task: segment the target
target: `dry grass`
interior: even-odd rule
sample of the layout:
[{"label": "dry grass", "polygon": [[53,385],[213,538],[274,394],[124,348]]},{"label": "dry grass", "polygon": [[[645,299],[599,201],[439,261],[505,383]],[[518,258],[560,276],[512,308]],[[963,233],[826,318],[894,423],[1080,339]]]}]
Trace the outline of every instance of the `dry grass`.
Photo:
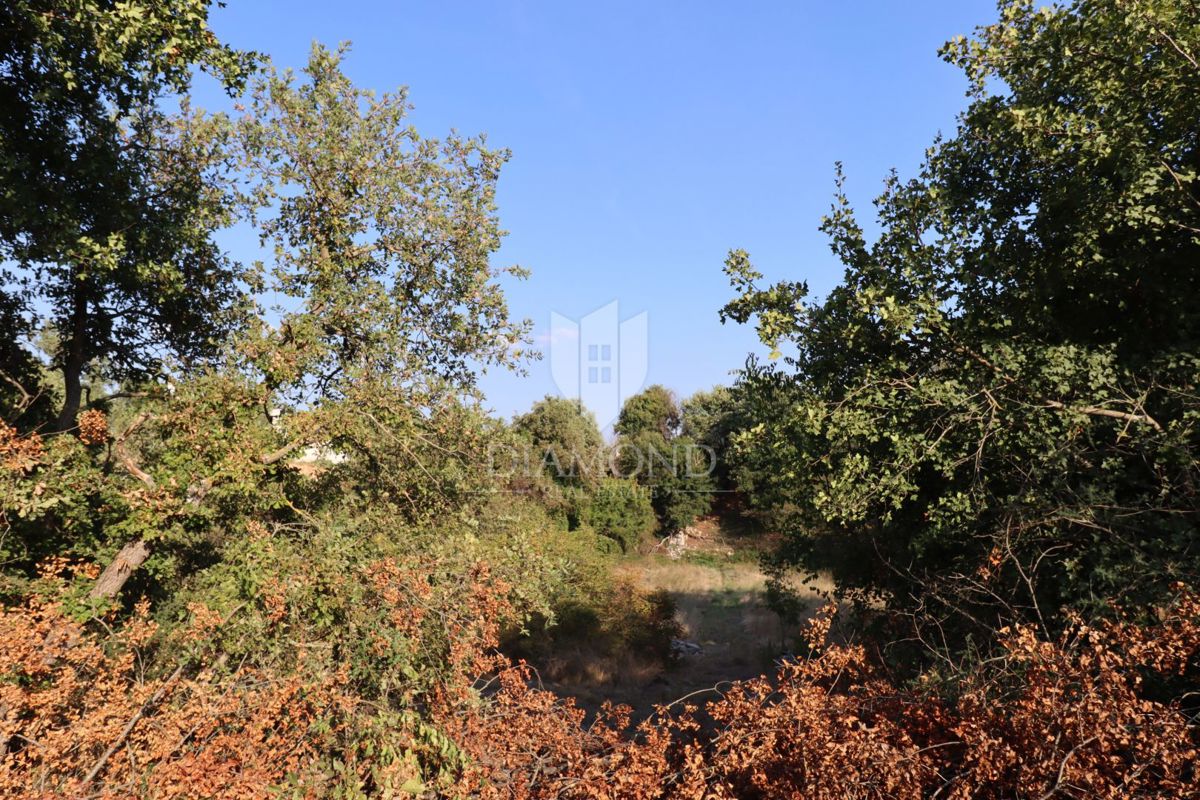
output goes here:
[{"label": "dry grass", "polygon": [[[553,657],[541,671],[547,688],[574,698],[583,708],[596,709],[605,699],[634,707],[636,718],[650,714],[655,704],[669,703],[684,696],[771,671],[774,659],[791,645],[795,630],[784,628],[778,615],[765,605],[766,576],[755,562],[745,560],[744,551],[737,553],[716,532],[709,532],[702,545],[703,561],[673,560],[653,554],[632,559],[620,566],[620,576],[648,590],[664,590],[674,603],[683,638],[699,643],[703,652],[665,665],[651,654],[631,652],[613,654],[592,651],[585,643]],[[820,593],[832,589],[830,581],[821,580],[807,586],[797,582],[794,589],[809,602],[810,613],[823,604]]]}]

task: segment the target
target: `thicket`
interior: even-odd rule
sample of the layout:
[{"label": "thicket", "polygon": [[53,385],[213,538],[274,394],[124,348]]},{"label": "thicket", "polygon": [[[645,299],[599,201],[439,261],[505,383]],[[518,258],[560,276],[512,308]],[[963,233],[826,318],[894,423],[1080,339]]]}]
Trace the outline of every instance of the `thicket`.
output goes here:
[{"label": "thicket", "polygon": [[917,177],[890,176],[876,204],[878,235],[869,239],[840,188],[824,227],[845,270],[844,281],[824,298],[810,299],[802,281],[763,286],[745,251],[731,252],[726,269],[740,295],[722,311],[728,320],[755,320],[761,337],[781,359],[750,364],[741,392],[756,423],[740,439],[758,506],[773,510],[789,538],[782,562],[831,573],[844,590],[910,619],[902,640],[919,644],[897,658],[911,659],[933,650],[952,657],[992,642],[1001,628],[1021,622],[1056,637],[1068,608],[1091,617],[1107,614],[1113,601],[1145,609],[1147,619],[1177,581],[1194,586],[1200,578],[1200,499],[1197,489],[1200,274],[1200,159],[1194,110],[1200,106],[1200,15],[1193,3],[1084,0],[1065,6],[1002,2],[1000,22],[946,45],[942,56],[966,72],[971,100],[953,135],[933,144]]}]

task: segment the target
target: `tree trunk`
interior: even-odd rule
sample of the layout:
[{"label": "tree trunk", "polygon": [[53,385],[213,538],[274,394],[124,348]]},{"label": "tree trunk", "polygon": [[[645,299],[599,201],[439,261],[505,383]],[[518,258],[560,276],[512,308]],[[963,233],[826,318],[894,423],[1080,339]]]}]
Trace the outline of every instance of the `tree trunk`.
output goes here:
[{"label": "tree trunk", "polygon": [[70,337],[61,345],[62,365],[61,369],[64,381],[64,393],[63,404],[56,426],[58,431],[71,430],[76,424],[76,420],[82,401],[82,372],[86,362],[85,354],[87,327],[87,301],[83,284],[77,284],[72,311]]},{"label": "tree trunk", "polygon": [[82,400],[82,387],[81,383],[82,359],[78,359],[74,354],[67,354],[68,361],[64,362],[61,372],[64,380],[64,394],[63,405],[56,424],[57,431],[67,431],[76,426],[76,420]]},{"label": "tree trunk", "polygon": [[131,574],[145,562],[151,552],[146,540],[139,539],[125,545],[110,564],[106,567],[98,578],[89,594],[89,598],[111,598],[117,595]]}]

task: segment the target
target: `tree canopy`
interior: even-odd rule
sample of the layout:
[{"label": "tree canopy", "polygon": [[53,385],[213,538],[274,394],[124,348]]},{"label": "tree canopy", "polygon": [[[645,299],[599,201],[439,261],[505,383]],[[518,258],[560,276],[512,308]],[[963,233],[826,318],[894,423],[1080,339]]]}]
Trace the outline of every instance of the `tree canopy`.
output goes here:
[{"label": "tree canopy", "polygon": [[652,504],[664,531],[671,533],[687,527],[710,510],[713,498],[713,452],[680,431],[682,420],[680,408],[673,394],[662,385],[653,385],[626,399],[614,428],[618,434],[613,460],[621,476],[633,478],[649,491]]},{"label": "tree canopy", "polygon": [[613,429],[618,435],[631,436],[650,431],[655,432],[665,438],[675,435],[678,431],[681,420],[678,403],[673,393],[663,385],[653,385],[625,399]]},{"label": "tree canopy", "polygon": [[529,437],[534,449],[531,455],[553,480],[564,484],[596,486],[607,470],[607,449],[593,414],[582,407],[578,401],[552,396],[547,396],[534,404],[530,411],[516,417],[513,422],[513,429]]},{"label": "tree canopy", "polygon": [[760,337],[784,358],[777,364],[753,363],[744,377],[758,403],[757,426],[741,440],[744,451],[761,466],[763,499],[794,512],[789,560],[831,569],[843,587],[880,594],[897,609],[929,611],[939,637],[989,633],[1017,619],[1055,627],[1061,605],[1100,612],[1111,597],[1149,603],[1200,574],[1196,481],[1197,290],[1200,226],[1194,110],[1200,106],[1200,19],[1183,4],[1083,0],[1068,7],[1006,1],[999,22],[947,45],[942,55],[968,74],[972,100],[953,137],[935,142],[919,175],[906,181],[893,174],[877,203],[880,234],[869,242],[841,190],[823,226],[846,270],[842,284],[821,300],[808,300],[805,284],[791,281],[764,288],[745,251],[731,252],[726,269],[740,295],[722,311],[726,320],[756,319]]},{"label": "tree canopy", "polygon": [[162,108],[188,91],[194,68],[204,69],[233,92],[245,84],[255,57],[220,44],[207,26],[211,0],[171,0],[167,2],[52,2],[17,0],[0,11],[0,183],[0,256],[16,268],[4,271],[4,288],[28,316],[42,317],[57,333],[51,358],[64,379],[57,428],[74,427],[84,373],[100,370],[111,381],[138,381],[154,376],[169,359],[177,369],[198,357],[210,355],[227,327],[227,314],[237,297],[237,270],[213,243],[211,232],[229,221],[219,130],[211,120],[188,111],[170,118]]}]

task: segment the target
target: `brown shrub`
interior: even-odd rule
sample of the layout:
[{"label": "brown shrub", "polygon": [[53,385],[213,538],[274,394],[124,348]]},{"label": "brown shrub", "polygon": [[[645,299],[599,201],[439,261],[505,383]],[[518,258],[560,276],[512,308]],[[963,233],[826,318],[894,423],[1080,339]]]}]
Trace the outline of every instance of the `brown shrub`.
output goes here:
[{"label": "brown shrub", "polygon": [[[672,716],[667,708],[628,737],[621,735],[619,711],[589,728],[581,726],[582,714],[509,674],[497,699],[454,730],[476,759],[475,772],[464,788],[492,798],[904,798],[1199,797],[1197,729],[1177,704],[1150,700],[1141,689],[1148,674],[1167,679],[1194,667],[1200,643],[1200,597],[1189,593],[1155,626],[1147,628],[1121,623],[1088,626],[1078,622],[1056,642],[1042,641],[1024,627],[1006,634],[1003,657],[962,678],[957,699],[892,685],[871,666],[862,647],[827,645],[807,659],[784,667],[774,681],[762,678],[736,684],[706,711],[717,724],[715,732],[701,738],[694,706]],[[829,615],[814,621],[810,634],[813,645],[824,643]]]},{"label": "brown shrub", "polygon": [[[365,694],[348,665],[311,655],[330,651],[317,642],[303,643],[269,667],[229,663],[211,648],[231,619],[197,602],[189,605],[190,623],[164,637],[143,603],[110,635],[106,622],[86,627],[68,617],[59,603],[34,597],[22,605],[0,610],[0,797],[45,798],[261,798],[275,795],[284,786],[297,796],[318,797],[353,787],[372,796],[393,796],[403,789],[424,789],[423,776],[441,773],[457,764],[453,747],[412,709],[397,702],[390,707]],[[431,612],[429,575],[385,558],[369,565],[358,579],[371,584],[370,602],[379,604],[381,624],[371,633],[409,641],[415,650],[441,649],[449,667],[444,677],[427,689],[426,702],[448,713],[477,698],[471,688],[479,673],[497,669],[496,641],[507,588],[480,565],[463,576],[458,591],[465,613],[440,615],[439,626],[421,626]],[[278,619],[284,599],[270,591],[262,599],[264,616]],[[52,582],[72,565],[59,559],[42,569],[43,581]]]},{"label": "brown shrub", "polygon": [[44,442],[37,433],[21,436],[15,428],[0,419],[0,466],[7,471],[17,473],[24,473],[33,469],[45,453]]},{"label": "brown shrub", "polygon": [[106,416],[101,410],[91,409],[80,414],[77,419],[79,439],[86,445],[97,445],[105,443],[108,439],[108,421]]},{"label": "brown shrub", "polygon": [[[695,705],[669,709],[631,729],[627,710],[607,706],[590,724],[575,705],[533,687],[523,666],[499,668],[482,697],[472,687],[480,673],[496,671],[495,641],[502,605],[483,566],[466,578],[479,621],[456,620],[450,676],[419,710],[382,707],[359,695],[346,668],[311,672],[219,667],[194,658],[166,674],[148,672],[148,648],[158,632],[144,604],[106,640],[66,618],[55,603],[35,600],[0,613],[0,796],[19,797],[264,797],[284,786],[300,796],[317,797],[348,792],[390,797],[400,790],[484,798],[892,798],[1197,798],[1197,728],[1178,703],[1153,699],[1145,686],[1193,675],[1200,643],[1200,596],[1188,592],[1152,626],[1077,623],[1052,642],[1023,627],[1006,632],[1001,655],[962,677],[952,698],[936,690],[895,686],[856,645],[828,644],[829,612],[810,623],[811,656],[784,667],[776,677],[741,681],[705,709],[705,726]],[[431,583],[419,571],[387,560],[374,563],[363,577],[388,607],[394,630],[419,638]],[[201,648],[224,621],[198,605],[180,639]],[[263,600],[268,611],[283,601],[273,596]]]}]

